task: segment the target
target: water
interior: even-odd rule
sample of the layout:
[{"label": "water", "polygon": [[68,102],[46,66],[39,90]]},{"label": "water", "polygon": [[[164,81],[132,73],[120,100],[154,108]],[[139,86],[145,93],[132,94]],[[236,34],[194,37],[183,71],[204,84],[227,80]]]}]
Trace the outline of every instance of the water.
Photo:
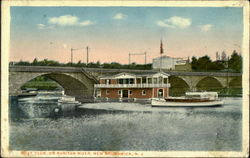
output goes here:
[{"label": "water", "polygon": [[20,119],[17,121],[12,121],[10,125],[10,149],[15,150],[111,150],[116,151],[120,150],[143,151],[170,151],[174,150],[187,151],[237,151],[241,150],[242,138],[242,116],[241,114],[242,98],[224,98],[226,102],[224,106],[218,107],[194,108],[188,107],[168,108],[163,108],[151,107],[147,104],[131,103],[95,103],[85,104],[69,115],[63,116],[56,119],[52,118],[39,118],[33,117]]}]

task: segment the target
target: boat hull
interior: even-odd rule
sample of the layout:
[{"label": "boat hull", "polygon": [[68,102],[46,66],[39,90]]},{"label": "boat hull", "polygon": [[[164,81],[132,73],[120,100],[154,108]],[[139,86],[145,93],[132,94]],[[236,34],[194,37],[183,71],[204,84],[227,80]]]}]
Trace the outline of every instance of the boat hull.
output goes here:
[{"label": "boat hull", "polygon": [[220,100],[211,101],[203,102],[186,102],[170,101],[166,101],[163,99],[152,99],[151,103],[152,107],[204,107],[215,106],[219,106],[224,104],[224,102]]}]

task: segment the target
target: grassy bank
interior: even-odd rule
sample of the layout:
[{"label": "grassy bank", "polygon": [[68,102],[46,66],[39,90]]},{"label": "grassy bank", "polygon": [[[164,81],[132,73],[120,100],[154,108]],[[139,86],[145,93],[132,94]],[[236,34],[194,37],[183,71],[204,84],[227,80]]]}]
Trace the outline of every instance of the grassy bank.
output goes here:
[{"label": "grassy bank", "polygon": [[36,88],[38,90],[54,90],[60,87],[56,82],[52,81],[32,81],[28,82],[21,87],[22,90],[24,90],[28,88]]},{"label": "grassy bank", "polygon": [[[28,88],[35,88],[38,90],[55,90],[61,87],[54,81],[50,80],[48,81],[32,81],[28,82],[20,88],[23,90],[27,89]],[[213,88],[214,89],[198,90],[199,91],[214,91],[218,92],[219,96],[222,97],[238,97],[242,96],[242,88],[230,88],[226,89],[226,88],[217,89]],[[185,92],[188,91],[188,88],[170,88],[170,96],[181,96],[185,95]]]},{"label": "grassy bank", "polygon": [[221,89],[217,90],[220,97],[241,97],[242,95],[242,88],[229,88],[227,89]]},{"label": "grassy bank", "polygon": [[[241,97],[242,95],[242,88],[224,88],[218,89],[214,88],[210,89],[212,88],[207,88],[205,89],[200,89],[196,90],[199,92],[204,91],[209,91],[218,92],[218,95],[221,97]],[[186,94],[184,93],[190,90],[187,88],[170,88],[170,96],[183,96]]]}]

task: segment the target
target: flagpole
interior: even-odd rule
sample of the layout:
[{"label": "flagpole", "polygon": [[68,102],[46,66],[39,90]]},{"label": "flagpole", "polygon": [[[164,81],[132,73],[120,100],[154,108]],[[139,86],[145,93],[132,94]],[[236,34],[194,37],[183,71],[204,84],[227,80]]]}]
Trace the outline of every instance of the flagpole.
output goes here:
[{"label": "flagpole", "polygon": [[162,54],[161,52],[160,61],[160,72],[162,72]]},{"label": "flagpole", "polygon": [[160,72],[162,72],[162,61],[163,47],[162,41],[161,39],[160,50]]}]

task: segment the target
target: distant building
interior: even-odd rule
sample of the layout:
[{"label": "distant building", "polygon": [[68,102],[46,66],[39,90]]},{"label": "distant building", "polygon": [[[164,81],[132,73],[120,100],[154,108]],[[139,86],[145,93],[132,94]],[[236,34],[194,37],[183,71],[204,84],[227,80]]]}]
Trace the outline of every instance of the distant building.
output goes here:
[{"label": "distant building", "polygon": [[227,56],[224,50],[221,55],[221,60],[223,61],[227,61]]},{"label": "distant building", "polygon": [[[152,63],[153,69],[160,69],[160,65],[162,69],[171,70],[173,70],[175,68],[176,62],[177,60],[178,62],[178,58],[174,58],[167,56],[162,56],[162,60],[161,57],[154,58],[153,61],[153,65]],[[162,65],[159,63],[162,62]]]},{"label": "distant building", "polygon": [[[153,63],[152,65],[153,69],[160,69],[160,65],[162,69],[167,70],[185,71],[189,71],[190,70],[191,72],[191,64],[189,63],[189,59],[175,58],[167,56],[162,56],[162,61],[161,60],[161,57],[155,58],[153,59]],[[163,62],[162,63],[162,67],[160,63],[160,62]]]},{"label": "distant building", "polygon": [[220,60],[220,56],[219,52],[216,52],[216,61]]},{"label": "distant building", "polygon": [[161,56],[153,59],[152,65],[153,69],[160,69],[167,70],[184,71],[191,71],[191,65],[189,61],[189,58],[185,60],[186,59],[180,58],[176,58],[168,56],[162,56],[163,53],[164,53],[163,49],[163,45],[161,40],[160,49],[160,54]]},{"label": "distant building", "polygon": [[192,69],[189,59],[185,60],[179,60],[176,62],[175,69],[173,70],[178,71],[192,71]]}]

